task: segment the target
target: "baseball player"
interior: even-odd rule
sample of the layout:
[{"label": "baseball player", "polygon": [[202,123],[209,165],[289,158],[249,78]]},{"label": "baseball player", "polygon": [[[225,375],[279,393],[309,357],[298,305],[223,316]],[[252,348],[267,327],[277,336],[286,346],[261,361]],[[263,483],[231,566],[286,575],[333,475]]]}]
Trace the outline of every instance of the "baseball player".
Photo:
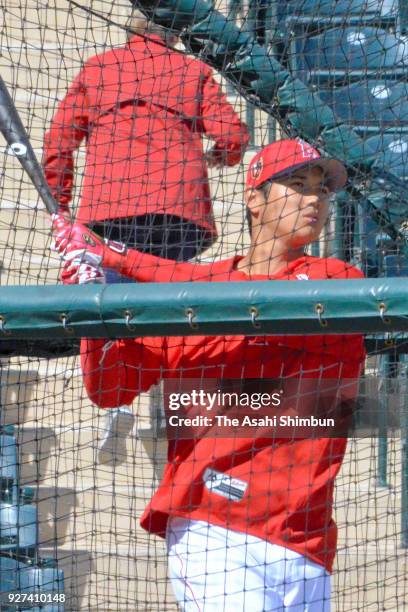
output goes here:
[{"label": "baseball player", "polygon": [[[169,572],[176,598],[182,610],[211,612],[217,610],[259,612],[277,610],[295,612],[328,612],[330,608],[330,579],[336,548],[337,529],[332,516],[334,482],[345,454],[345,438],[281,439],[231,437],[220,439],[203,437],[186,440],[169,440],[168,462],[161,482],[141,518],[142,527],[166,539],[169,558]],[[362,272],[340,260],[307,256],[304,248],[319,237],[328,215],[330,195],[344,186],[347,176],[344,166],[337,160],[321,158],[318,152],[302,140],[282,140],[266,147],[253,158],[248,169],[245,198],[250,222],[251,243],[247,254],[206,265],[172,262],[130,250],[120,253],[117,245],[103,244],[82,225],[70,225],[63,219],[55,218],[55,247],[67,261],[63,276],[65,283],[78,282],[83,274],[101,275],[98,265],[108,266],[140,282],[288,280],[294,282],[321,279],[361,279]],[[233,336],[125,339],[107,343],[103,340],[82,340],[82,363],[85,385],[90,398],[103,409],[132,401],[136,395],[149,389],[161,376],[179,380],[191,378],[247,379],[308,377],[336,381],[358,378],[365,357],[362,335],[280,336]]]}]

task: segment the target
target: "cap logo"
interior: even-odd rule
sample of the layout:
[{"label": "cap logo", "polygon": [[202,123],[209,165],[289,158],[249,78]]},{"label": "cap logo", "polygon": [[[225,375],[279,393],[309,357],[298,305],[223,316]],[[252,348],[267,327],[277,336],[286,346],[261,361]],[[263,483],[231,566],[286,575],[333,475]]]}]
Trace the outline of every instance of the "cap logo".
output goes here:
[{"label": "cap logo", "polygon": [[251,175],[254,180],[258,179],[263,169],[263,158],[261,157],[252,165],[251,170]]},{"label": "cap logo", "polygon": [[316,150],[303,140],[299,139],[298,142],[301,148],[303,158],[306,159],[316,159],[320,158],[320,156]]}]

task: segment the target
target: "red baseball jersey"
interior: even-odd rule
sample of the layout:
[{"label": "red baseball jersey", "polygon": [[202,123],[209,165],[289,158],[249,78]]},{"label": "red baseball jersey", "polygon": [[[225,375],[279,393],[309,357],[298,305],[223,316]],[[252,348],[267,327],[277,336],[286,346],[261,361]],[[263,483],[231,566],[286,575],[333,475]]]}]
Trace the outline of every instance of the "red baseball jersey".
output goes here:
[{"label": "red baseball jersey", "polygon": [[[336,550],[337,531],[332,516],[334,480],[341,466],[346,447],[346,439],[334,438],[283,440],[243,438],[214,438],[203,437],[192,440],[169,440],[168,461],[163,478],[141,519],[142,526],[150,532],[164,536],[169,515],[187,517],[251,534],[296,551],[331,570]],[[207,337],[199,336],[118,340],[104,348],[104,340],[84,340],[82,344],[82,364],[86,388],[91,399],[101,407],[113,407],[131,403],[137,394],[148,389],[161,378],[273,379],[300,376],[338,381],[358,378],[365,355],[362,335],[278,336],[253,336],[235,335]],[[291,263],[275,275],[250,277],[236,269],[239,257],[207,265],[177,264],[131,251],[126,258],[112,255],[111,264],[125,259],[121,269],[140,281],[196,280],[209,281],[291,280],[297,282],[321,279],[355,279],[363,276],[359,270],[338,260],[304,256]],[[209,486],[209,480],[214,473],[236,492],[228,496],[221,488]]]}]

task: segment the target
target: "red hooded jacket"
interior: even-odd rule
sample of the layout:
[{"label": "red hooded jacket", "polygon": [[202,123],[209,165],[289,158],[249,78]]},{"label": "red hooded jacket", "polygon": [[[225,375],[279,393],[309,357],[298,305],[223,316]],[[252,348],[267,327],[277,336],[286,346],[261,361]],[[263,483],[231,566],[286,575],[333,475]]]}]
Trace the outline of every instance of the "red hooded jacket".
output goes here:
[{"label": "red hooded jacket", "polygon": [[71,85],[67,94],[59,105],[44,142],[43,165],[46,178],[57,201],[65,210],[71,199],[74,181],[74,153],[86,138],[86,162],[77,221],[86,222],[154,213],[177,215],[215,232],[206,166],[203,154],[202,135],[214,140],[216,150],[224,153],[226,165],[234,165],[240,161],[248,141],[247,129],[226,99],[210,68],[202,62],[170,49],[160,42],[160,37],[152,35],[148,41],[136,35],[124,46],[89,59]]}]

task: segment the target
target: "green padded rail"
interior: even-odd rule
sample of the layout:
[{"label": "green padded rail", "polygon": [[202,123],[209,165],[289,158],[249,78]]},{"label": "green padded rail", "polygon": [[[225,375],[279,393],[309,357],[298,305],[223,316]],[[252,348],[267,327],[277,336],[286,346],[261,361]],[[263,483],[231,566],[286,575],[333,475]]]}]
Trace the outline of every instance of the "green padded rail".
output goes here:
[{"label": "green padded rail", "polygon": [[158,283],[70,286],[29,286],[3,287],[0,292],[0,341],[15,338],[113,337],[213,335],[222,334],[311,334],[352,332],[377,333],[408,331],[408,281],[398,278],[383,279],[302,281],[191,283]]}]

